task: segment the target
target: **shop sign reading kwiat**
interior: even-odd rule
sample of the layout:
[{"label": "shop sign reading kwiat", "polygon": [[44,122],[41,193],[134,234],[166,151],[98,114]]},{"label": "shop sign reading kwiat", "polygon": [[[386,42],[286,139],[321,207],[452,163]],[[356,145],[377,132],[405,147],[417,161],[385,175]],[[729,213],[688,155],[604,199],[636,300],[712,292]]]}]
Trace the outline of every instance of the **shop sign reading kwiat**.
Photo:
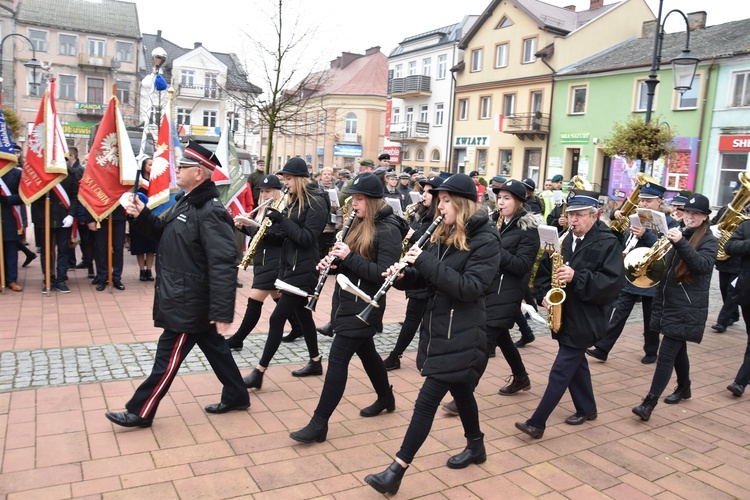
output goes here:
[{"label": "shop sign reading kwiat", "polygon": [[454,147],[460,148],[471,147],[485,147],[489,146],[489,136],[456,136],[454,140]]}]

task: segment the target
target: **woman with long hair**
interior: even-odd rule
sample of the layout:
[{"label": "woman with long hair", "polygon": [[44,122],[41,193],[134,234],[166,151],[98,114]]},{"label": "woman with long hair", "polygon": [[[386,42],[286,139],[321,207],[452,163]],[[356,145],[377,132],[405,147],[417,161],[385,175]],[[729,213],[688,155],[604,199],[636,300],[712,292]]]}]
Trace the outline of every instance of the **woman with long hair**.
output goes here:
[{"label": "woman with long hair", "polygon": [[663,400],[668,404],[675,404],[691,397],[690,365],[687,350],[687,342],[701,343],[708,313],[709,291],[713,268],[718,249],[718,242],[709,229],[709,216],[711,212],[708,199],[700,194],[692,194],[685,205],[683,219],[685,226],[684,232],[677,228],[671,228],[666,235],[672,246],[666,257],[666,270],[657,288],[653,303],[651,327],[661,333],[663,337],[658,353],[657,364],[649,392],[641,404],[631,410],[644,421],[648,421],[659,398],[669,383],[673,369],[677,376],[677,386],[674,392]]},{"label": "woman with long hair", "polygon": [[[289,285],[295,286],[310,294],[314,291],[317,281],[316,265],[319,260],[318,249],[318,239],[322,233],[328,217],[328,207],[321,191],[310,186],[307,164],[302,158],[296,157],[289,160],[280,172],[287,187],[287,206],[284,213],[268,208],[266,216],[283,232],[284,236],[279,263],[278,279]],[[261,389],[264,374],[280,345],[285,323],[295,313],[301,326],[310,357],[308,364],[301,369],[292,372],[292,376],[301,377],[323,374],[321,357],[318,350],[317,335],[311,311],[305,308],[308,298],[283,291],[269,320],[269,331],[262,355],[256,368],[244,378],[246,387]]]},{"label": "woman with long hair", "polygon": [[[380,414],[384,410],[391,413],[395,408],[395,401],[384,364],[377,352],[374,341],[375,327],[381,320],[386,306],[386,296],[380,299],[378,308],[374,308],[366,323],[357,317],[368,304],[356,296],[343,291],[337,281],[332,304],[332,321],[334,336],[329,355],[327,374],[319,402],[311,420],[306,427],[290,434],[291,438],[302,443],[321,442],[326,439],[329,419],[343,396],[348,376],[348,367],[353,355],[357,354],[377,394],[377,399],[374,404],[359,411],[362,417],[372,417]],[[362,173],[353,183],[348,193],[352,198],[352,210],[357,213],[344,241],[335,243],[331,253],[323,258],[318,265],[319,271],[328,267],[333,259],[339,259],[330,272],[343,274],[360,289],[372,297],[382,285],[384,273],[389,266],[398,261],[401,252],[402,232],[407,233],[406,224],[395,217],[392,208],[384,201],[382,183],[374,174]]]},{"label": "woman with long hair", "polygon": [[[136,256],[140,272],[139,277],[140,281],[154,281],[153,270],[154,259],[158,248],[158,243],[144,236],[136,230],[130,230],[130,254]],[[150,177],[151,167],[153,160],[149,157],[145,157],[141,163],[141,177],[147,181]],[[141,186],[138,191],[147,196],[147,189]]]},{"label": "woman with long hair", "polygon": [[[404,320],[394,348],[384,360],[385,366],[388,371],[400,368],[401,364],[400,359],[406,349],[412,341],[416,333],[422,318],[427,299],[427,289],[406,290],[407,303]],[[411,235],[408,235],[409,245],[415,244],[437,216],[437,201],[433,198],[432,190],[442,184],[443,179],[439,177],[432,177],[421,182],[422,188],[422,202],[418,205],[414,220],[411,224],[412,228]]]},{"label": "woman with long hair", "polygon": [[[433,190],[439,200],[437,208],[444,218],[431,235],[429,248],[423,250],[413,245],[404,258],[411,266],[395,284],[400,288],[428,288],[427,301],[421,326],[417,366],[425,380],[418,394],[412,418],[394,462],[382,472],[366,476],[365,481],[379,492],[393,494],[398,491],[405,471],[428,436],[438,407],[443,397],[450,392],[455,399],[468,445],[463,452],[448,459],[447,466],[455,469],[464,468],[473,463],[484,463],[486,455],[474,390],[487,365],[485,326],[485,293],[497,271],[500,260],[498,232],[490,223],[487,213],[477,205],[477,189],[472,179],[464,174],[455,174]],[[392,266],[386,275],[396,271],[398,267]]]}]

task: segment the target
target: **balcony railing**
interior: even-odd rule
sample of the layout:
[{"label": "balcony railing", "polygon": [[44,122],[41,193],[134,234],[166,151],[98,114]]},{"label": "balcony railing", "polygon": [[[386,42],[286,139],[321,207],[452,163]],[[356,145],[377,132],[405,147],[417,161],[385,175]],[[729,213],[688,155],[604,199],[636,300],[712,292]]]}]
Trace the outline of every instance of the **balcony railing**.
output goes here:
[{"label": "balcony railing", "polygon": [[90,55],[86,53],[79,53],[78,58],[78,62],[79,66],[84,67],[96,67],[98,68],[103,67],[112,68],[112,58],[107,56],[100,56]]},{"label": "balcony railing", "polygon": [[539,113],[518,113],[511,116],[505,116],[503,120],[503,129],[504,133],[513,134],[523,140],[528,138],[533,140],[535,136],[543,140],[550,133],[550,115]]},{"label": "balcony railing", "polygon": [[182,97],[195,98],[215,99],[217,100],[222,99],[222,89],[217,86],[204,86],[198,85],[180,84],[177,88],[177,95]]},{"label": "balcony railing", "polygon": [[410,95],[427,95],[431,94],[431,79],[429,76],[421,75],[411,75],[404,78],[396,78],[391,80],[391,87],[390,89],[391,95],[405,96]]},{"label": "balcony railing", "polygon": [[430,126],[428,122],[421,122],[411,121],[392,124],[390,126],[390,130],[389,139],[393,141],[409,141],[426,142],[429,137]]}]

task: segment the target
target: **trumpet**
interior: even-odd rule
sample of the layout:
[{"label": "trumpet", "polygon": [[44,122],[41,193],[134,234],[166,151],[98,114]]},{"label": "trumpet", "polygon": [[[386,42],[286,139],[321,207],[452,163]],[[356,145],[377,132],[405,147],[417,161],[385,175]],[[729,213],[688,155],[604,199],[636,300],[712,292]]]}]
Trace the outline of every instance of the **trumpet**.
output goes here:
[{"label": "trumpet", "polygon": [[[305,308],[311,311],[315,311],[321,292],[333,265],[337,265],[339,258],[331,258],[328,265],[324,269],[320,271],[319,279],[315,289],[308,303]],[[338,233],[336,242],[342,242],[346,236],[356,215],[356,211],[352,209],[349,214],[340,232]]]},{"label": "trumpet", "polygon": [[[379,306],[378,301],[385,295],[396,280],[403,269],[409,266],[403,257],[400,261],[395,264],[397,268],[395,272],[388,276],[380,288],[372,298],[370,302],[364,310],[357,316],[360,320],[369,325],[368,318],[374,308]],[[414,246],[421,248],[425,245],[433,232],[443,220],[442,214],[437,217],[422,235]]]}]

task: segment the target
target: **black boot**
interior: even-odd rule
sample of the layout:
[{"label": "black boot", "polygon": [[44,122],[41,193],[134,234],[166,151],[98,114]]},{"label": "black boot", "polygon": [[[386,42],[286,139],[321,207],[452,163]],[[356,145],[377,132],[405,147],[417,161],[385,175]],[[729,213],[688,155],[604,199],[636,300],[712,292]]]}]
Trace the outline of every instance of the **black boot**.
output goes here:
[{"label": "black boot", "polygon": [[691,385],[689,381],[685,384],[678,384],[673,393],[665,398],[664,401],[667,404],[676,404],[683,400],[691,399]]},{"label": "black boot", "polygon": [[296,314],[292,314],[288,321],[292,328],[289,334],[282,337],[282,342],[293,342],[299,338],[303,337],[303,330],[302,325]]},{"label": "black boot", "polygon": [[[520,377],[513,375],[505,381],[510,383],[503,387],[499,389],[499,395],[512,395],[517,393],[520,391],[529,391],[531,386],[529,376],[527,375]],[[512,382],[510,382],[510,378],[512,378]]]},{"label": "black boot", "polygon": [[658,402],[658,397],[650,393],[649,393],[640,405],[633,408],[632,412],[640,417],[644,421],[648,421],[650,418],[652,412]]},{"label": "black boot", "polygon": [[332,337],[333,335],[332,324],[329,322],[315,329],[320,334],[325,336]]},{"label": "black boot", "polygon": [[365,477],[365,482],[367,483],[377,491],[383,494],[387,493],[392,495],[398,492],[405,471],[408,467],[403,467],[395,460],[387,469],[380,473],[376,474],[370,474]]},{"label": "black boot", "polygon": [[530,332],[526,334],[522,334],[522,338],[517,341],[514,344],[517,348],[526,346],[527,345],[535,341],[535,337],[533,333],[534,332]]},{"label": "black boot", "polygon": [[147,271],[143,270],[144,269],[140,270],[140,274],[139,279],[141,281],[147,281],[146,272]]},{"label": "black boot", "polygon": [[290,433],[290,437],[296,441],[306,444],[316,442],[320,443],[326,440],[328,429],[328,424],[327,420],[321,417],[314,415],[310,422],[303,428],[298,431]]},{"label": "black boot", "polygon": [[478,464],[484,463],[486,460],[486,452],[483,440],[484,435],[480,433],[479,437],[471,438],[467,438],[467,446],[461,453],[450,458],[447,462],[447,467],[453,469],[462,469],[473,463]]},{"label": "black boot", "polygon": [[322,357],[316,361],[311,359],[308,364],[299,370],[293,371],[292,374],[293,376],[297,377],[318,376],[323,374],[322,363]]},{"label": "black boot", "polygon": [[401,355],[398,355],[393,352],[391,352],[388,357],[384,360],[384,364],[387,371],[391,371],[393,370],[400,369],[400,361]]},{"label": "black boot", "polygon": [[146,272],[146,280],[149,281],[154,281],[155,279],[154,277],[151,269],[147,269]]},{"label": "black boot", "polygon": [[365,417],[372,417],[380,415],[385,409],[389,414],[395,410],[395,399],[393,395],[392,386],[390,386],[389,389],[388,394],[384,396],[379,396],[377,400],[371,405],[365,408],[360,411],[360,416]]},{"label": "black boot", "polygon": [[243,378],[243,382],[247,388],[254,388],[261,389],[264,375],[264,371],[261,371],[256,368],[247,376]]},{"label": "black boot", "polygon": [[261,316],[263,302],[248,298],[245,315],[240,326],[235,334],[228,338],[229,347],[236,350],[241,350],[243,347],[243,341],[251,332],[256,325]]}]

